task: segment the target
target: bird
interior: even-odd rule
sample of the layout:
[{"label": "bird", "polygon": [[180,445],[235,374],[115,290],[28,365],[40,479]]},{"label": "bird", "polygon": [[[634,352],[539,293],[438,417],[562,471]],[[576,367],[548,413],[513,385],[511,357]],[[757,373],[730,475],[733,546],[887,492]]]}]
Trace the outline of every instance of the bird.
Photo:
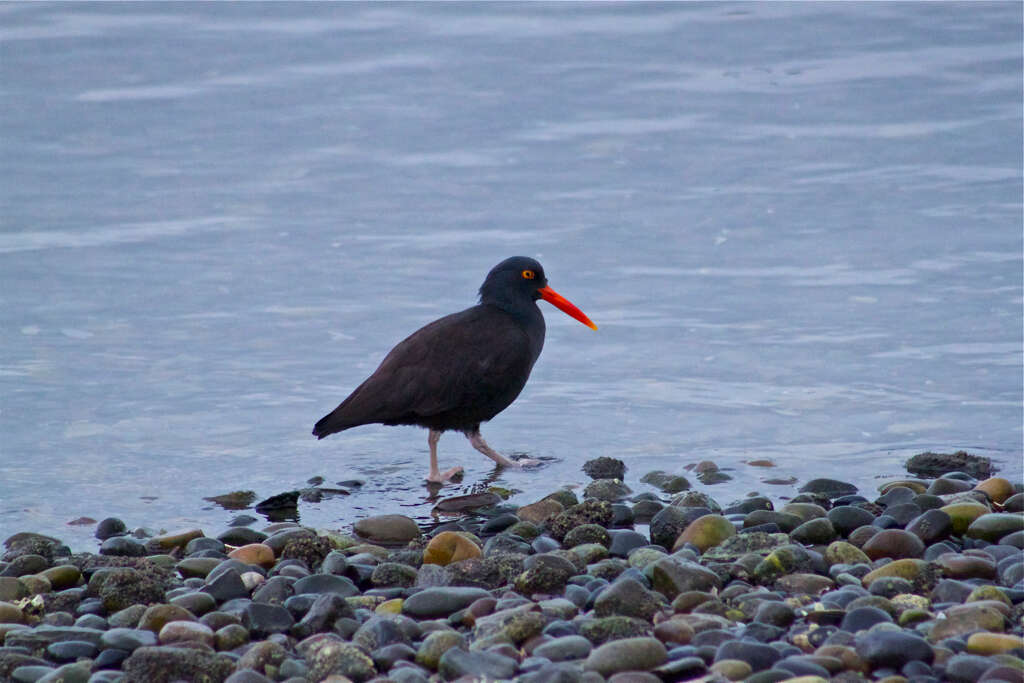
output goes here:
[{"label": "bird", "polygon": [[532,257],[516,256],[507,258],[492,268],[479,289],[479,304],[431,322],[401,341],[385,356],[378,368],[332,411],[316,422],[312,434],[319,438],[366,424],[415,425],[428,429],[430,460],[426,482],[443,483],[462,474],[461,466],[442,472],[438,468],[437,445],[444,431],[461,431],[475,448],[503,468],[539,464],[537,460],[510,460],[490,447],[480,434],[480,427],[510,405],[522,391],[543,347],[546,325],[537,300],[545,300],[594,331],[598,328],[581,310],[550,287],[542,265]]}]

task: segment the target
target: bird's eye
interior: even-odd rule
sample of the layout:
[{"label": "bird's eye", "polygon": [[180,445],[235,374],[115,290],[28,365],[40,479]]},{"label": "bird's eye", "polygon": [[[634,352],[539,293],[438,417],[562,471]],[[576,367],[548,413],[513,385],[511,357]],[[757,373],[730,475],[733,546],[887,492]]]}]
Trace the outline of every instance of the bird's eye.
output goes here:
[{"label": "bird's eye", "polygon": [[522,271],[521,275],[525,279],[531,280],[535,278],[535,271],[527,269]]}]

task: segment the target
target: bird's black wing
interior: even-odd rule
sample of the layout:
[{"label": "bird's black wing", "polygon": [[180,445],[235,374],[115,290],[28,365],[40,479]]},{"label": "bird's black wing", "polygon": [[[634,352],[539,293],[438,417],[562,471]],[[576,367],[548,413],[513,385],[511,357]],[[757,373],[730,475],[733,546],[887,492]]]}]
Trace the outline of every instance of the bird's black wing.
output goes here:
[{"label": "bird's black wing", "polygon": [[523,388],[535,361],[525,330],[510,316],[488,306],[476,306],[429,323],[398,344],[384,359],[376,371],[331,413],[317,423],[314,433],[320,437],[358,425],[372,423],[399,424],[420,424],[442,415],[463,416],[470,424],[486,420],[509,405]]}]

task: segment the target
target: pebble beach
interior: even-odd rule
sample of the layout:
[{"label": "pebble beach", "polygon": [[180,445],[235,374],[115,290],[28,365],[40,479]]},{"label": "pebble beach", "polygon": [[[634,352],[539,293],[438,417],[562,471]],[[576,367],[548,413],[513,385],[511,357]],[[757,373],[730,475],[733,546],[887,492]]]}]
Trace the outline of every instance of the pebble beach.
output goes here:
[{"label": "pebble beach", "polygon": [[[635,493],[624,483],[625,463],[605,456],[582,465],[591,483],[581,490],[560,488],[524,506],[509,505],[501,488],[438,500],[436,523],[427,526],[399,513],[365,517],[341,528],[309,528],[290,521],[269,523],[244,512],[222,533],[195,528],[154,534],[112,517],[96,523],[97,552],[74,553],[58,538],[35,533],[17,533],[4,541],[0,562],[0,681],[86,683],[199,681],[210,683],[517,680],[537,683],[683,681],[869,681],[955,682],[1024,681],[1024,484],[1000,477],[987,458],[960,453],[923,453],[907,460],[907,477],[867,492],[836,478],[811,479],[790,500],[732,491],[725,485],[695,491],[686,473],[649,472],[641,478],[652,490]],[[711,464],[696,474],[703,483],[716,480]]]}]

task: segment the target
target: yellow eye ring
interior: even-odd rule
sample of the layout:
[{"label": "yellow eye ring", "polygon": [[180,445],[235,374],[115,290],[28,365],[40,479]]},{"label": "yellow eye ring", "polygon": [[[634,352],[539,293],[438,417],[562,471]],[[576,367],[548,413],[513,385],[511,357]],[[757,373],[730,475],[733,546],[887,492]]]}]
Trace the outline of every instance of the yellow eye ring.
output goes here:
[{"label": "yellow eye ring", "polygon": [[531,280],[535,278],[535,271],[527,269],[522,271],[521,275],[525,279]]}]

